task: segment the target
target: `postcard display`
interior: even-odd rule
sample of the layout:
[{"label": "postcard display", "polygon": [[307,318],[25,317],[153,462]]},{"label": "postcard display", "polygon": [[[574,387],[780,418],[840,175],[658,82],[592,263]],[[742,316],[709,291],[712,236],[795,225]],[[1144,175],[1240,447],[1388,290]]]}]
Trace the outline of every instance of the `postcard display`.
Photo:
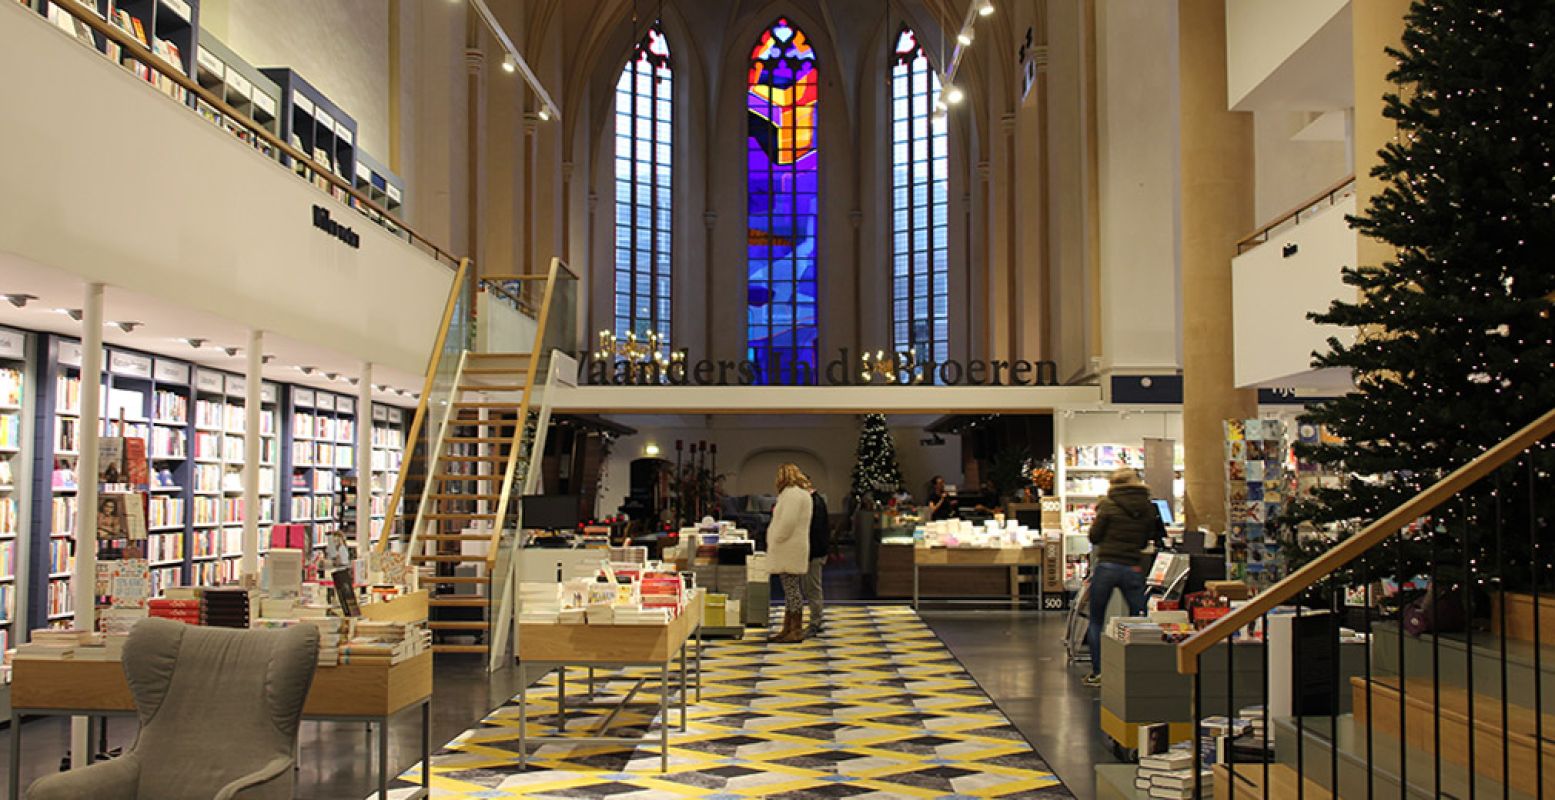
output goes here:
[{"label": "postcard display", "polygon": [[1226,421],[1227,509],[1228,530],[1226,546],[1227,578],[1265,585],[1278,581],[1284,575],[1284,561],[1281,550],[1283,519],[1287,501],[1296,489],[1296,469],[1283,421],[1270,419],[1248,419]]}]

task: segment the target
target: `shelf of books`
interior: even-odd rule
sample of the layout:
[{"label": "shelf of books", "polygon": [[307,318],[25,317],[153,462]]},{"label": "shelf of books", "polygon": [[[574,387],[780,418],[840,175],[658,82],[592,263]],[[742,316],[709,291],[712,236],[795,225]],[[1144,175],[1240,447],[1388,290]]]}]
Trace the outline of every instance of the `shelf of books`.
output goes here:
[{"label": "shelf of books", "polygon": [[30,407],[27,352],[28,336],[23,332],[0,328],[0,653],[11,646],[15,620],[26,618],[25,590],[28,571],[25,567],[28,551],[26,535],[28,502],[27,493],[15,491],[18,485],[25,486],[28,465],[23,454],[32,426],[27,414]]},{"label": "shelf of books", "polygon": [[[400,215],[404,199],[404,184],[402,179],[364,151],[358,150],[356,154],[354,186],[392,214]],[[351,205],[373,220],[394,233],[400,233],[392,220],[385,218],[375,211],[362,206],[352,198]]]},{"label": "shelf of books", "polygon": [[[280,89],[274,82],[227,47],[207,31],[201,29],[196,50],[195,66],[197,82],[222,100],[236,112],[275,136],[280,137]],[[197,97],[195,104],[201,116],[241,140],[249,143],[265,155],[272,158],[277,155],[273,147],[256,136],[239,120],[226,117],[216,108]]]},{"label": "shelf of books", "polygon": [[[369,499],[370,517],[373,522],[374,541],[378,538],[378,522],[385,518],[389,500],[394,490],[404,457],[404,410],[398,407],[374,404],[372,415],[372,473],[368,495]],[[400,504],[402,510],[404,505],[402,500]]]},{"label": "shelf of books", "polygon": [[40,0],[39,10],[58,28],[70,36],[95,49],[176,100],[187,105],[190,98],[186,90],[133,57],[124,54],[119,46],[107,40],[60,7],[65,2],[89,10],[100,18],[111,23],[147,48],[158,58],[185,76],[192,73],[198,26],[198,0]]},{"label": "shelf of books", "polygon": [[288,522],[309,525],[310,545],[316,549],[323,547],[328,533],[336,528],[336,493],[340,487],[340,477],[355,473],[356,398],[313,389],[293,387],[290,393],[290,444],[285,471],[289,477],[282,498]]},{"label": "shelf of books", "polygon": [[[312,156],[314,161],[347,181],[355,182],[356,121],[291,68],[262,68],[261,72],[278,86],[281,97],[280,121],[283,139],[303,152]],[[283,156],[282,162],[291,166],[296,173],[343,202],[351,202],[350,196],[314,173],[306,166]]]},{"label": "shelf of books", "polygon": [[[195,371],[195,423],[193,456],[195,472],[191,545],[191,583],[195,585],[217,585],[236,581],[242,550],[242,538],[246,512],[242,474],[250,454],[246,452],[246,378],[199,367]],[[259,495],[261,522],[265,519],[264,505],[274,506],[278,486],[274,455],[280,447],[276,440],[275,403],[267,409],[262,401],[260,420],[260,453],[251,455],[259,459]],[[267,465],[265,455],[268,451],[271,463]]]}]

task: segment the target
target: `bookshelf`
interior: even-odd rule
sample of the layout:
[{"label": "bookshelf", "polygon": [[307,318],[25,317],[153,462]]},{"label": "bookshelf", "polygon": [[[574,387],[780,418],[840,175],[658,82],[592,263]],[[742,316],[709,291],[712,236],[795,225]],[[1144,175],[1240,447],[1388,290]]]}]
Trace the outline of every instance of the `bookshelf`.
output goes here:
[{"label": "bookshelf", "polygon": [[[402,215],[404,196],[404,183],[402,179],[364,151],[358,150],[356,154],[354,186],[393,215]],[[384,217],[373,210],[359,205],[352,197],[352,205],[375,222],[397,234],[399,230],[392,220]]]},{"label": "bookshelf", "polygon": [[[278,87],[281,100],[279,117],[282,138],[305,153],[312,154],[315,162],[335,172],[338,177],[355,182],[357,122],[291,68],[271,67],[259,70]],[[291,159],[283,156],[281,162],[293,167],[295,172],[343,202],[350,202],[350,196],[314,174],[305,165],[292,163]]]},{"label": "bookshelf", "polygon": [[28,536],[23,535],[28,529],[29,494],[16,488],[27,486],[28,464],[24,452],[33,428],[28,414],[31,404],[27,333],[0,328],[0,616],[0,652],[21,641],[25,633],[17,620],[27,619],[26,589],[27,585]]},{"label": "bookshelf", "polygon": [[[242,552],[243,526],[249,509],[245,507],[243,472],[249,457],[258,458],[260,522],[265,522],[265,505],[273,507],[278,488],[274,454],[280,449],[275,418],[277,390],[271,384],[261,384],[260,453],[249,454],[246,449],[247,383],[244,377],[198,367],[195,371],[195,477],[191,581],[194,585],[217,585],[236,581]],[[267,389],[271,402],[265,404]]]},{"label": "bookshelf", "polygon": [[194,468],[192,460],[193,412],[192,367],[186,363],[156,356],[152,364],[151,404],[149,411],[152,438],[148,443],[148,457],[150,461],[150,483],[147,513],[147,536],[146,553],[152,592],[156,593],[168,587],[186,585],[186,575]]},{"label": "bookshelf", "polygon": [[[195,65],[197,81],[239,113],[277,137],[281,136],[280,115],[280,88],[268,77],[240,57],[208,32],[201,29],[196,50]],[[202,99],[196,99],[195,104],[200,115],[241,140],[248,142],[269,158],[277,155],[272,147],[252,134],[242,123],[225,117]]]},{"label": "bookshelf", "polygon": [[198,0],[40,0],[39,11],[54,25],[68,35],[92,47],[177,101],[188,105],[190,100],[187,91],[131,56],[124,55],[119,46],[110,42],[58,7],[61,3],[70,3],[90,10],[145,46],[158,58],[186,76],[193,74],[199,15]]},{"label": "bookshelf", "polygon": [[384,519],[404,458],[404,411],[398,407],[374,404],[372,415],[372,474],[368,492],[371,520],[375,522]]},{"label": "bookshelf", "polygon": [[289,522],[309,525],[311,545],[316,549],[324,546],[326,534],[337,528],[336,506],[341,477],[355,472],[355,398],[313,389],[294,387],[290,393],[290,447],[283,453],[288,459],[284,472],[288,476],[283,495],[283,506]]}]

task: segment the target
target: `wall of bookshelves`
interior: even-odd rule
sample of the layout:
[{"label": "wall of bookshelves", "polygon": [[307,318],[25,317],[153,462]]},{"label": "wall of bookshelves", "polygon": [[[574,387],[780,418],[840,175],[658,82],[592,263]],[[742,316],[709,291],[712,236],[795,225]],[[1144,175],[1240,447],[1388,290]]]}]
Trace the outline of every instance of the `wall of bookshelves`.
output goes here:
[{"label": "wall of bookshelves", "polygon": [[154,55],[186,76],[193,74],[199,11],[198,0],[37,0],[36,7],[57,27],[77,40],[94,48],[179,102],[188,104],[190,99],[187,91],[134,58],[125,56],[118,45],[108,41],[59,7],[60,3],[72,3],[77,7],[89,9],[100,18],[114,25],[149,49]]},{"label": "wall of bookshelves", "polygon": [[280,449],[276,423],[278,390],[271,384],[261,385],[260,453],[246,453],[247,383],[244,377],[203,368],[195,368],[194,482],[191,583],[198,585],[215,585],[236,580],[242,549],[243,525],[250,510],[245,507],[243,472],[249,458],[259,459],[259,517],[261,525],[275,521],[275,504],[279,489],[276,456]]},{"label": "wall of bookshelves", "polygon": [[[235,111],[261,126],[276,137],[282,136],[279,113],[280,107],[280,89],[274,82],[227,47],[212,35],[202,29],[196,51],[196,75],[199,83],[221,99]],[[244,141],[248,142],[267,156],[275,157],[274,148],[254,135],[237,120],[229,119],[202,99],[196,99],[196,108],[203,117]]]},{"label": "wall of bookshelves", "polygon": [[324,545],[327,535],[338,527],[336,502],[342,476],[355,473],[356,398],[312,389],[293,387],[289,394],[289,446],[286,453],[285,473],[289,476],[282,498],[288,514],[287,521],[309,525],[311,547],[317,549]]}]

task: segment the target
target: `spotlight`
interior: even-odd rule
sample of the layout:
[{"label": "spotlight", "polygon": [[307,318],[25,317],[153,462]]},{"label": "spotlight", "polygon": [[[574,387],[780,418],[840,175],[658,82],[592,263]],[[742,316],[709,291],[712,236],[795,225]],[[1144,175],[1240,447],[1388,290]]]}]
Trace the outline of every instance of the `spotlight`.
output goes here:
[{"label": "spotlight", "polygon": [[230,357],[235,357],[241,353],[241,349],[237,347],[222,347],[224,353]]},{"label": "spotlight", "polygon": [[137,321],[110,321],[105,323],[106,325],[118,328],[123,333],[128,334],[133,333],[135,329],[145,324]]},{"label": "spotlight", "polygon": [[961,103],[964,99],[964,92],[958,87],[953,86],[948,88],[946,95],[946,99],[949,104],[954,105]]},{"label": "spotlight", "polygon": [[958,34],[957,39],[958,44],[964,47],[969,46],[973,43],[973,34],[969,29]]},{"label": "spotlight", "polygon": [[315,367],[309,366],[298,366],[297,369],[305,375],[311,375],[315,371]]},{"label": "spotlight", "polygon": [[181,340],[182,341],[192,348],[197,349],[201,348],[205,344],[207,340],[200,338],[189,337]]},{"label": "spotlight", "polygon": [[538,112],[538,118],[542,121],[549,121],[551,118],[551,114],[549,108],[543,107]]},{"label": "spotlight", "polygon": [[515,60],[511,54],[506,54],[502,63],[502,69],[508,73],[513,73],[516,71],[517,65]]},{"label": "spotlight", "polygon": [[989,0],[986,0],[979,6],[978,11],[979,15],[984,17],[992,15],[995,11],[993,3]]},{"label": "spotlight", "polygon": [[30,294],[20,293],[12,293],[10,294],[0,294],[0,298],[17,308],[22,308],[26,306],[29,301],[39,299],[35,296]]},{"label": "spotlight", "polygon": [[76,308],[55,308],[54,311],[65,315],[78,322],[82,319],[83,313],[82,309]]},{"label": "spotlight", "polygon": [[334,372],[326,372],[324,374],[327,379],[331,381],[335,381],[339,378],[339,374]]},{"label": "spotlight", "polygon": [[359,385],[360,381],[360,377],[352,377],[347,379],[347,381],[350,385],[355,386]]},{"label": "spotlight", "polygon": [[269,364],[277,357],[272,354],[263,354],[262,357],[262,364]]}]

